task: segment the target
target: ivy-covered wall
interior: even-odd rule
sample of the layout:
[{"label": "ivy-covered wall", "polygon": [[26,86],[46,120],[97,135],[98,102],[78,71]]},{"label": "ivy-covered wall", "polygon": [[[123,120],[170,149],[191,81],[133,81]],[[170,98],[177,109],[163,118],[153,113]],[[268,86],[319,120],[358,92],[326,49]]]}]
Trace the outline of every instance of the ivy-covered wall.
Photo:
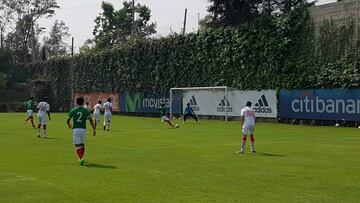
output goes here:
[{"label": "ivy-covered wall", "polygon": [[113,92],[140,91],[150,93],[165,93],[172,87],[203,86],[217,86],[224,85],[244,90],[269,89],[327,88],[338,87],[359,87],[360,77],[359,67],[354,52],[337,55],[332,61],[319,59],[319,57],[328,56],[324,52],[328,47],[319,39],[314,39],[312,23],[305,9],[297,9],[290,16],[259,19],[254,23],[246,27],[232,28],[210,29],[200,33],[183,36],[179,35],[164,38],[147,40],[136,40],[105,51],[79,55],[73,58],[62,58],[30,65],[28,70],[39,78],[52,81],[52,88],[57,99],[56,109],[64,109],[69,108],[72,92]]}]

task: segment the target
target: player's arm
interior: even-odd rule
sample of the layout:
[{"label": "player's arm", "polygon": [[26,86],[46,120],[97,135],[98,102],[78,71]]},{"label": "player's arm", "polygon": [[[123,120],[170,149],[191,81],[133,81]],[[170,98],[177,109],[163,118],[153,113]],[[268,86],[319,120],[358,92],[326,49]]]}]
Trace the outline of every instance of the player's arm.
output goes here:
[{"label": "player's arm", "polygon": [[244,121],[244,116],[241,116],[240,119],[240,126],[243,127]]},{"label": "player's arm", "polygon": [[50,112],[48,110],[47,113],[49,120],[51,120]]},{"label": "player's arm", "polygon": [[90,123],[93,130],[93,136],[97,135],[96,134],[96,127],[94,123],[92,118],[91,117],[90,115],[88,118],[88,119]]},{"label": "player's arm", "polygon": [[71,120],[72,119],[68,117],[67,122],[68,129],[69,127],[71,130],[72,127],[70,122]]}]

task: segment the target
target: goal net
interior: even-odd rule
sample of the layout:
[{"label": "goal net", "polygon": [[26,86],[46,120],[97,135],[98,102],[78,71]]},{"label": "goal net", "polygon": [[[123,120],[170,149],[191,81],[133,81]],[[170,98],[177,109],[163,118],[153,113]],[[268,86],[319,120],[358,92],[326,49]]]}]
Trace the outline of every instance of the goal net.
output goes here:
[{"label": "goal net", "polygon": [[194,114],[202,116],[215,116],[224,117],[224,120],[227,121],[229,112],[231,109],[228,98],[228,87],[224,86],[218,87],[198,87],[176,88],[170,88],[170,117],[172,118],[175,116],[182,116],[184,112],[185,107],[189,104],[193,108]]}]

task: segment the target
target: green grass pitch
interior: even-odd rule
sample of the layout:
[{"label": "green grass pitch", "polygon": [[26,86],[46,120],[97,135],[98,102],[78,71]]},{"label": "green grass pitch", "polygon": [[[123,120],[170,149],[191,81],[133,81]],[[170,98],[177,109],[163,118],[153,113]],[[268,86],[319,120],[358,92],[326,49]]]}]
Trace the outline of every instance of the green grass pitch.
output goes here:
[{"label": "green grass pitch", "polygon": [[180,123],[180,129],[169,129],[159,119],[113,116],[112,132],[105,132],[98,128],[98,135],[94,137],[88,135],[85,158],[88,166],[80,166],[76,158],[70,130],[66,126],[66,114],[53,114],[53,119],[48,126],[48,139],[36,138],[36,130],[22,124],[26,114],[0,114],[0,202],[155,202],[360,202],[360,130],[355,128],[315,127],[278,124],[258,123],[256,127],[256,154],[251,154],[247,144],[247,154],[239,155],[235,153],[239,148],[241,140],[239,122],[204,121],[199,126],[191,120],[185,124]]}]

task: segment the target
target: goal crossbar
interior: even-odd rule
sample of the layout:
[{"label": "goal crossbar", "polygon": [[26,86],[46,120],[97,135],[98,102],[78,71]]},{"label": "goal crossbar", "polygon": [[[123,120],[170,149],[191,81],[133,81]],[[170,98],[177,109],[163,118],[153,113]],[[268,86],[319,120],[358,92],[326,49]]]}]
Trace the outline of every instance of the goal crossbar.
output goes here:
[{"label": "goal crossbar", "polygon": [[172,108],[173,91],[180,90],[208,90],[221,89],[225,90],[225,100],[226,98],[225,105],[225,120],[227,123],[228,119],[228,87],[226,86],[216,86],[214,87],[192,87],[174,88],[170,88],[169,94],[170,98],[170,117],[171,119],[173,115]]}]

